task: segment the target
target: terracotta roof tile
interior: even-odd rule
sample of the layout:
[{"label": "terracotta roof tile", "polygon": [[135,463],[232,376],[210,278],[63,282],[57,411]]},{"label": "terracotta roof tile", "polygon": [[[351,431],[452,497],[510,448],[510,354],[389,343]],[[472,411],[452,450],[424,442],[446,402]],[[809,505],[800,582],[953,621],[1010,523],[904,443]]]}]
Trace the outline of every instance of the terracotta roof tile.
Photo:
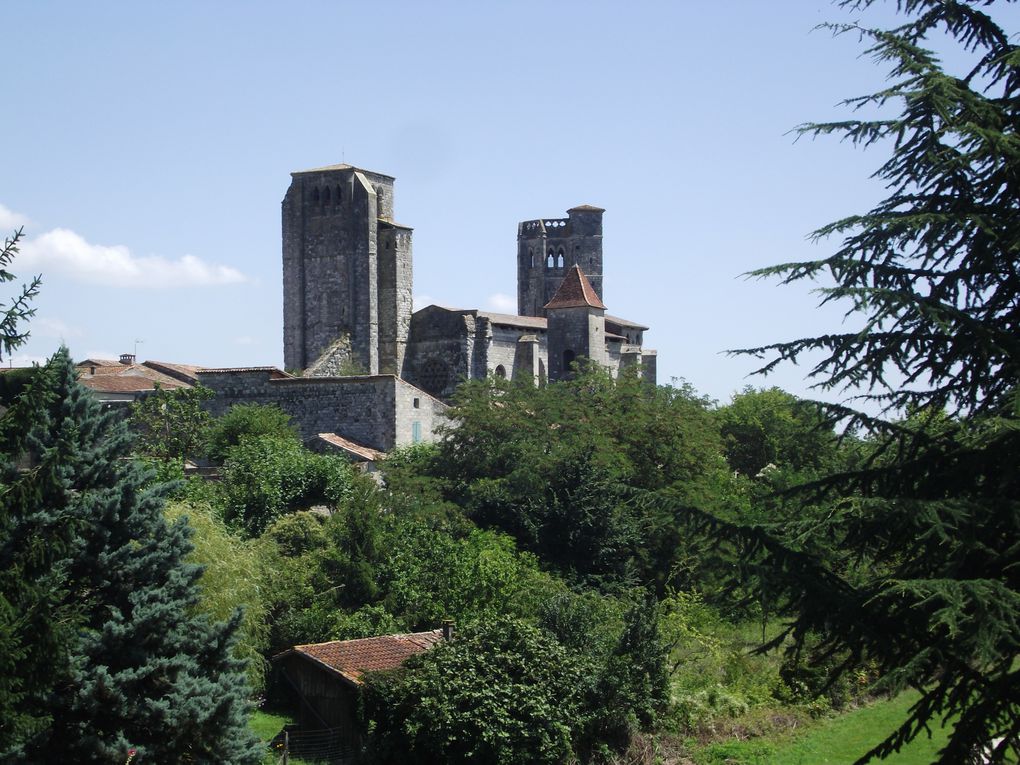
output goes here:
[{"label": "terracotta roof tile", "polygon": [[143,366],[153,369],[159,372],[184,381],[193,382],[197,382],[197,372],[204,368],[200,366],[147,360],[143,362]]},{"label": "terracotta roof tile", "polygon": [[[108,393],[120,392],[125,393],[147,391],[153,390],[157,381],[138,375],[97,375],[82,377],[79,381],[86,387],[94,391]],[[171,389],[185,387],[183,383],[172,380],[167,381],[158,381],[163,389]]]},{"label": "terracotta roof tile", "polygon": [[119,367],[123,366],[119,361],[110,359],[90,358],[76,363],[75,367],[87,367],[91,366],[104,367]]},{"label": "terracotta roof tile", "polygon": [[417,633],[388,635],[354,640],[340,641],[295,646],[291,651],[286,651],[273,658],[280,658],[293,652],[326,667],[354,684],[360,684],[362,675],[367,672],[396,669],[407,659],[431,648],[444,640],[442,629]]},{"label": "terracotta roof tile", "polygon": [[548,309],[576,307],[586,306],[605,310],[605,306],[578,265],[574,265],[567,273],[553,297],[543,308]]},{"label": "terracotta roof tile", "polygon": [[366,461],[375,461],[380,460],[385,457],[385,453],[357,443],[348,439],[342,437],[335,433],[318,433],[317,438],[352,455]]}]

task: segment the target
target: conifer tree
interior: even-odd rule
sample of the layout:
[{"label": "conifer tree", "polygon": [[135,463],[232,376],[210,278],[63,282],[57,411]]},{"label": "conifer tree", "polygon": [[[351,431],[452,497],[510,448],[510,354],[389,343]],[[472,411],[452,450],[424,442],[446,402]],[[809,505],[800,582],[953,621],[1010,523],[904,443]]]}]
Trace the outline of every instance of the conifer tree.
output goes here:
[{"label": "conifer tree", "polygon": [[[894,30],[871,29],[854,24],[833,27],[834,32],[858,34],[870,43],[869,54],[891,67],[890,84],[875,94],[846,101],[850,107],[881,112],[898,103],[902,111],[891,116],[803,126],[804,134],[840,134],[856,145],[891,145],[892,156],[876,171],[890,195],[871,211],[820,228],[816,237],[840,236],[843,242],[830,258],[763,269],[758,276],[777,276],[785,283],[828,276],[835,284],[823,290],[823,302],[848,301],[847,318],[861,320],[851,331],[746,350],[770,359],[762,370],[816,352],[812,374],[821,390],[860,390],[893,421],[841,406],[828,406],[831,416],[868,429],[878,447],[864,469],[830,477],[801,490],[830,498],[833,512],[806,528],[758,526],[732,529],[748,544],[744,560],[768,566],[770,587],[783,593],[793,618],[789,633],[796,652],[810,648],[813,660],[835,662],[837,676],[864,660],[875,662],[890,690],[909,685],[922,691],[907,720],[868,756],[886,756],[935,723],[956,725],[939,763],[969,763],[979,752],[998,763],[1020,747],[1020,423],[1020,275],[1020,51],[990,14],[991,0],[899,0],[906,21]],[[949,39],[973,60],[967,70],[952,76],[927,46]],[[846,0],[842,6],[863,12],[874,0]]]},{"label": "conifer tree", "polygon": [[[27,435],[52,397],[45,370],[34,370],[26,374],[9,373],[5,383],[18,376],[19,384],[5,385],[0,418],[0,760],[17,750],[20,742],[46,727],[50,715],[36,703],[60,673],[59,648],[72,620],[66,610],[60,608],[60,576],[53,566],[53,552],[61,548],[62,534],[49,534],[51,544],[43,545],[44,529],[60,523],[60,518],[42,513],[25,520],[24,508],[39,508],[39,483],[45,479],[45,465],[29,471],[19,470],[27,451]],[[10,354],[28,338],[23,322],[35,313],[30,305],[42,282],[38,276],[19,290],[9,304],[0,304],[0,353]],[[17,252],[21,229],[5,239],[0,255],[0,282],[8,283],[16,278],[8,269]]]},{"label": "conifer tree", "polygon": [[258,763],[259,749],[247,727],[247,688],[241,664],[230,654],[239,617],[219,625],[196,613],[198,567],[184,562],[190,547],[186,523],[165,524],[162,513],[163,489],[147,487],[147,473],[129,457],[129,437],[124,423],[106,412],[78,382],[67,349],[61,349],[48,364],[53,396],[30,432],[30,446],[39,461],[32,493],[8,521],[15,531],[35,530],[60,581],[48,617],[57,621],[65,608],[74,629],[60,634],[52,657],[59,671],[48,691],[33,700],[48,717],[48,724],[25,741],[14,762],[125,762],[133,749],[135,763]]}]

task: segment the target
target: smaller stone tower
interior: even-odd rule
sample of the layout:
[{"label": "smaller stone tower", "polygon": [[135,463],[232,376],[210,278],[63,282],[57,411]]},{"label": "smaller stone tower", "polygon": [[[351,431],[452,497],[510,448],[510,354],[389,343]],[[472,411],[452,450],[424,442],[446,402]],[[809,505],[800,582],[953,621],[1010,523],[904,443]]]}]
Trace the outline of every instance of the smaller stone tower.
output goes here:
[{"label": "smaller stone tower", "polygon": [[542,317],[546,315],[545,308],[572,267],[578,266],[582,268],[599,299],[603,294],[602,208],[586,205],[570,208],[567,219],[542,219],[520,222],[518,228],[518,311],[519,315]]},{"label": "smaller stone tower", "polygon": [[547,333],[549,377],[550,381],[567,379],[571,373],[571,364],[582,358],[587,358],[601,365],[606,365],[605,306],[578,265],[574,265],[566,274],[554,296],[544,307],[548,321]]}]

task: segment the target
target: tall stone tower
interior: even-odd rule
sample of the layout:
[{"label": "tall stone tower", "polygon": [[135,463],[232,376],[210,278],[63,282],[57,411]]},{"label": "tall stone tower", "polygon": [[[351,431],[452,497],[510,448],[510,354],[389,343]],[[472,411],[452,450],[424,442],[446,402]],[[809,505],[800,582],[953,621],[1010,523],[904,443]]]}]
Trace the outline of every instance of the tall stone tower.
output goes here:
[{"label": "tall stone tower", "polygon": [[393,222],[393,177],[342,164],[291,173],[292,181],[282,203],[284,305],[284,363],[287,370],[301,370],[313,375],[333,375],[346,372],[399,374],[403,364],[412,307],[412,274],[411,229]]},{"label": "tall stone tower", "polygon": [[582,358],[587,358],[600,365],[606,365],[605,312],[606,308],[581,269],[575,264],[568,271],[551,300],[544,306],[548,320],[547,330],[549,379],[553,381],[567,379],[571,374],[571,365]]},{"label": "tall stone tower", "polygon": [[520,315],[541,317],[546,316],[544,306],[550,301],[572,266],[580,266],[599,297],[603,294],[602,208],[582,204],[569,210],[567,219],[542,219],[520,222],[518,228],[518,311]]}]

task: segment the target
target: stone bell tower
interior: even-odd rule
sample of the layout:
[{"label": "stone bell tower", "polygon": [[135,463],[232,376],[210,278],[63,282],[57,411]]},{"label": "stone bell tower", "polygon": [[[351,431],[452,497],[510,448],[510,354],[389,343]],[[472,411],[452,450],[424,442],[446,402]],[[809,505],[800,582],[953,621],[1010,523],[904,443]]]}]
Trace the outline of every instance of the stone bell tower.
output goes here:
[{"label": "stone bell tower", "polygon": [[542,219],[520,222],[518,228],[518,314],[525,316],[546,317],[544,306],[549,302],[572,267],[579,266],[587,276],[591,286],[601,299],[603,292],[602,208],[586,205],[570,208],[567,219]]},{"label": "stone bell tower", "polygon": [[284,307],[284,363],[288,370],[306,371],[312,375],[400,373],[406,348],[412,303],[412,230],[393,221],[393,177],[342,164],[291,173],[292,180],[282,204]]}]

